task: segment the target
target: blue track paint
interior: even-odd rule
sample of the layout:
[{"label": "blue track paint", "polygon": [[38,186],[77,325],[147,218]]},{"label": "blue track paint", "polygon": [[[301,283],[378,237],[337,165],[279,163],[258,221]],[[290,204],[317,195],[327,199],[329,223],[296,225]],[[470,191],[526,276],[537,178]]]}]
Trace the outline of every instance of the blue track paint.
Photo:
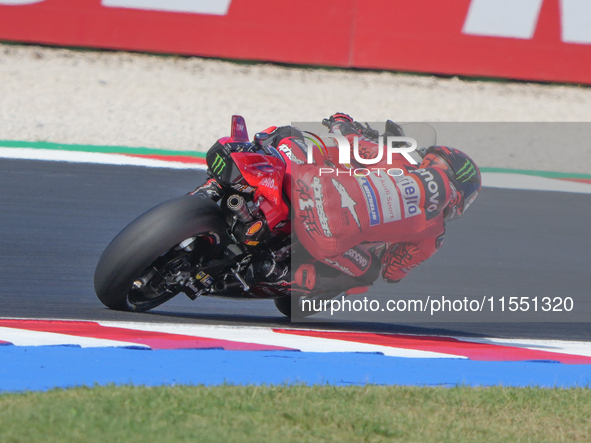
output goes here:
[{"label": "blue track paint", "polygon": [[410,359],[384,356],[380,354],[350,353],[307,353],[290,351],[159,350],[161,351],[114,348],[84,348],[60,346],[36,347],[1,346],[0,351],[0,391],[46,390],[57,387],[63,388],[83,385],[128,384],[154,386],[159,385],[192,384],[218,385],[225,382],[235,384],[274,384],[293,383],[345,385],[360,385],[368,383],[388,385],[434,385],[453,386],[457,385],[484,386],[488,385],[562,387],[591,385],[591,365],[565,365],[552,362],[486,362],[455,359]]}]

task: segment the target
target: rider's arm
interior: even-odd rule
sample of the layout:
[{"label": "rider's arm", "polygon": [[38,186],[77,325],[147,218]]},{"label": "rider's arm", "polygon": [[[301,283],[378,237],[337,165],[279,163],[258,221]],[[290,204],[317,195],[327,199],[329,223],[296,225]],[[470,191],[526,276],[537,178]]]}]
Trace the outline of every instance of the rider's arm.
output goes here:
[{"label": "rider's arm", "polygon": [[396,283],[406,276],[410,270],[417,266],[430,257],[435,253],[443,241],[443,233],[436,237],[431,237],[416,243],[401,243],[391,244],[383,255],[381,260],[382,266],[382,278],[389,283]]}]

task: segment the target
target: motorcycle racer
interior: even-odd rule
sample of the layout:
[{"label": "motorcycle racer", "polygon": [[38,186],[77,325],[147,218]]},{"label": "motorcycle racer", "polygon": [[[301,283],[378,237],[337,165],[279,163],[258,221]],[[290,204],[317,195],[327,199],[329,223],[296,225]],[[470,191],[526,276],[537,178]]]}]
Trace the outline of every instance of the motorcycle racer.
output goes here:
[{"label": "motorcycle racer", "polygon": [[[432,146],[423,151],[421,165],[414,165],[401,155],[395,156],[389,165],[378,162],[372,170],[365,169],[360,173],[353,173],[353,165],[337,165],[334,149],[320,155],[314,151],[315,165],[305,164],[308,149],[301,131],[290,127],[268,128],[272,144],[285,158],[287,165],[283,190],[291,202],[294,211],[292,229],[303,246],[314,258],[299,265],[294,273],[292,288],[304,291],[346,290],[350,293],[361,293],[381,275],[389,283],[397,283],[414,268],[434,254],[443,243],[446,222],[459,218],[475,200],[481,188],[480,170],[470,157],[456,149],[443,146]],[[377,142],[378,132],[355,121],[349,115],[337,113],[325,121],[331,132],[345,136],[352,145],[356,136],[360,158],[374,159],[380,148]],[[402,127],[388,120],[385,135],[403,136]],[[336,275],[324,272],[321,263],[341,272]],[[400,173],[391,175],[385,171],[394,168]],[[327,165],[335,167],[320,169]]]},{"label": "motorcycle racer", "polygon": [[[381,274],[387,282],[397,282],[435,252],[442,243],[446,222],[461,216],[477,196],[480,189],[480,173],[473,161],[460,151],[442,146],[433,146],[416,151],[417,140],[405,136],[401,127],[388,120],[383,135],[343,114],[336,114],[322,122],[333,134],[304,132],[292,127],[270,128],[249,138],[243,116],[233,115],[230,136],[219,138],[208,151],[206,181],[193,191],[158,205],[128,224],[105,249],[96,268],[94,278],[95,293],[104,305],[115,310],[146,312],[182,293],[194,300],[201,296],[272,299],[280,312],[291,317],[293,307],[304,316],[313,313],[302,309],[304,302],[312,300],[328,301],[343,292],[350,294],[365,291]],[[379,163],[385,152],[388,158]]]}]

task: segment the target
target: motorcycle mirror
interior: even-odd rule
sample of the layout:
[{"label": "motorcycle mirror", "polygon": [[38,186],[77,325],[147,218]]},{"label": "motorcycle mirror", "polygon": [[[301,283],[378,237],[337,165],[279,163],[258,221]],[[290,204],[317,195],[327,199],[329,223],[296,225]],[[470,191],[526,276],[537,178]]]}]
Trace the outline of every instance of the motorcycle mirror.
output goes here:
[{"label": "motorcycle mirror", "polygon": [[261,147],[263,142],[269,139],[270,135],[267,133],[262,132],[260,133],[255,134],[254,138],[254,142],[257,146]]},{"label": "motorcycle mirror", "polygon": [[263,142],[269,139],[270,135],[269,134],[264,132],[259,132],[261,133],[256,133],[254,137],[254,143],[257,147],[262,149],[266,154],[270,154],[270,152],[267,147],[263,145]]}]

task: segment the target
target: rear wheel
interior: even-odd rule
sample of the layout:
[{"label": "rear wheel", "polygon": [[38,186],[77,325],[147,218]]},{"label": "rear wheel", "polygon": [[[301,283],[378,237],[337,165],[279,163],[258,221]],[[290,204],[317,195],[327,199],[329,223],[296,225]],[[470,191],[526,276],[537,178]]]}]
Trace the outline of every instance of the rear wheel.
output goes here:
[{"label": "rear wheel", "polygon": [[[227,241],[225,216],[216,204],[200,195],[187,195],[161,204],[141,216],[130,224],[112,241],[100,258],[95,272],[94,283],[96,293],[101,302],[110,309],[141,312],[151,309],[169,300],[181,291],[183,282],[195,261],[213,257],[226,247]],[[186,245],[186,239],[194,239],[192,252]]]}]

